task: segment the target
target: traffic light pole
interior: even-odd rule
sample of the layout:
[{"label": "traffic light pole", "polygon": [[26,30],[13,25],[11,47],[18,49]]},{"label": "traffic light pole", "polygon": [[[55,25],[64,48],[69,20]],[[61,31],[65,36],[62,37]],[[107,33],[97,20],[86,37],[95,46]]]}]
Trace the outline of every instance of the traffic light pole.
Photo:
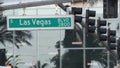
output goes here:
[{"label": "traffic light pole", "polygon": [[[120,68],[120,59],[118,59],[118,41],[117,44],[117,49],[116,47],[117,50],[117,54],[116,52],[117,56],[116,59],[117,57],[116,64],[117,62],[117,67]],[[120,21],[120,0],[118,0],[118,12],[119,10],[118,15],[118,19],[116,20]],[[117,34],[118,32],[117,38],[120,38],[120,34],[119,36],[120,32],[120,22],[118,22],[119,24],[117,28],[117,32],[118,30]]]},{"label": "traffic light pole", "polygon": [[[118,22],[119,20],[120,21],[120,0],[118,0],[118,11],[119,9],[118,16]],[[120,22],[119,21],[119,25],[118,27],[119,27],[118,31],[119,29],[118,34],[119,39],[120,38],[120,34],[119,36],[120,32]],[[120,62],[119,58],[117,61],[117,67],[119,68],[120,66],[119,60]]]},{"label": "traffic light pole", "polygon": [[107,68],[110,68],[110,53],[111,52],[107,51]]},{"label": "traffic light pole", "polygon": [[86,48],[85,50],[86,46],[86,27],[83,27],[83,49],[84,47],[83,52],[83,67],[86,68]]}]

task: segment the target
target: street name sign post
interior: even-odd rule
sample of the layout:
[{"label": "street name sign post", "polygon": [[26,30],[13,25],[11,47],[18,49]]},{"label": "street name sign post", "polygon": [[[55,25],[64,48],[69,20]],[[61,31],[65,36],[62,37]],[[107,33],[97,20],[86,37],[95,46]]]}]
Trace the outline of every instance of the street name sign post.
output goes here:
[{"label": "street name sign post", "polygon": [[27,30],[42,29],[73,29],[74,27],[74,16],[72,15],[53,15],[55,16],[51,15],[53,16],[8,16],[7,19],[7,29],[10,30]]}]

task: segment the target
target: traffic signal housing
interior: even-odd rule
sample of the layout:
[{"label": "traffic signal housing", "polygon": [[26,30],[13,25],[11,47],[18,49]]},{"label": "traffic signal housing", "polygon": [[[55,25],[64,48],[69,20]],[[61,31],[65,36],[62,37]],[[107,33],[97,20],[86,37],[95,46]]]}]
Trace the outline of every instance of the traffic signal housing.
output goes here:
[{"label": "traffic signal housing", "polygon": [[120,37],[117,41],[117,58],[120,59]]},{"label": "traffic signal housing", "polygon": [[98,37],[100,41],[106,41],[107,40],[107,36],[105,35],[107,32],[107,28],[105,28],[105,27],[107,23],[107,21],[105,20],[99,20],[101,19],[97,20],[97,31]]},{"label": "traffic signal housing", "polygon": [[72,7],[72,14],[82,14],[82,8],[76,7]]},{"label": "traffic signal housing", "polygon": [[94,33],[96,28],[95,25],[95,19],[91,19],[90,17],[95,17],[96,15],[96,11],[88,10],[86,10],[86,32],[89,33]]},{"label": "traffic signal housing", "polygon": [[114,30],[110,30],[110,27],[108,30],[108,39],[107,43],[108,41],[108,46],[110,50],[115,50],[117,45],[116,44],[116,31]]},{"label": "traffic signal housing", "polygon": [[5,66],[5,64],[7,60],[6,54],[6,50],[4,49],[0,49],[0,66]]},{"label": "traffic signal housing", "polygon": [[106,18],[117,18],[118,16],[118,0],[103,0],[103,17]]},{"label": "traffic signal housing", "polygon": [[70,13],[74,14],[75,22],[77,22],[81,23],[82,21],[82,16],[79,15],[82,14],[82,8],[76,7],[72,7],[72,12]]}]

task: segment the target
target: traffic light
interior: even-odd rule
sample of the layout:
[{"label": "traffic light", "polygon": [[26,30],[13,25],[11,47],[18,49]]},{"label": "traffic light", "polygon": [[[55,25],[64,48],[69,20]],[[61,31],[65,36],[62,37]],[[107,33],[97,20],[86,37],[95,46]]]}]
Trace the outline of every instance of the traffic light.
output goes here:
[{"label": "traffic light", "polygon": [[5,66],[5,64],[7,60],[7,58],[5,54],[6,54],[6,50],[4,49],[0,49],[0,66]]},{"label": "traffic light", "polygon": [[0,17],[0,26],[2,26],[6,24],[7,24],[6,21],[7,20],[6,17]]},{"label": "traffic light", "polygon": [[120,59],[120,37],[117,41],[117,58]]},{"label": "traffic light", "polygon": [[72,7],[72,14],[82,14],[82,8],[76,7]]},{"label": "traffic light", "polygon": [[103,0],[103,17],[106,18],[117,18],[118,16],[118,0]]},{"label": "traffic light", "polygon": [[78,15],[82,14],[82,8],[74,7],[72,7],[72,12],[70,13],[74,14],[75,18],[74,16],[75,19],[75,22],[80,22],[78,23],[82,22],[82,16],[80,16]]},{"label": "traffic light", "polygon": [[94,33],[96,28],[95,25],[95,19],[91,19],[90,17],[95,17],[96,16],[96,12],[91,10],[86,10],[86,32],[89,33]]},{"label": "traffic light", "polygon": [[115,50],[116,48],[116,31],[114,30],[110,30],[110,27],[108,30],[108,41],[107,39],[109,49],[111,50]]},{"label": "traffic light", "polygon": [[106,20],[99,20],[101,19],[97,20],[97,31],[98,37],[100,41],[106,41],[107,40],[107,36],[105,35],[107,31],[107,29],[103,26],[106,26],[107,23]]}]

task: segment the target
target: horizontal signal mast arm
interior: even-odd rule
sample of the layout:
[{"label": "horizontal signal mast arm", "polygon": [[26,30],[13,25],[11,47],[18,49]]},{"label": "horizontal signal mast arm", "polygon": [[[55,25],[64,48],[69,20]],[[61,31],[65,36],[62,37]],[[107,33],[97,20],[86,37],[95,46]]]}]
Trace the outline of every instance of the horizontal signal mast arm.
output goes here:
[{"label": "horizontal signal mast arm", "polygon": [[21,2],[14,4],[5,5],[3,4],[0,5],[0,11],[2,11],[11,9],[15,9],[29,7],[33,7],[38,6],[49,5],[54,4],[65,3],[77,1],[81,1],[79,0],[41,0],[43,1],[39,1],[27,2],[22,2],[24,3]]}]

